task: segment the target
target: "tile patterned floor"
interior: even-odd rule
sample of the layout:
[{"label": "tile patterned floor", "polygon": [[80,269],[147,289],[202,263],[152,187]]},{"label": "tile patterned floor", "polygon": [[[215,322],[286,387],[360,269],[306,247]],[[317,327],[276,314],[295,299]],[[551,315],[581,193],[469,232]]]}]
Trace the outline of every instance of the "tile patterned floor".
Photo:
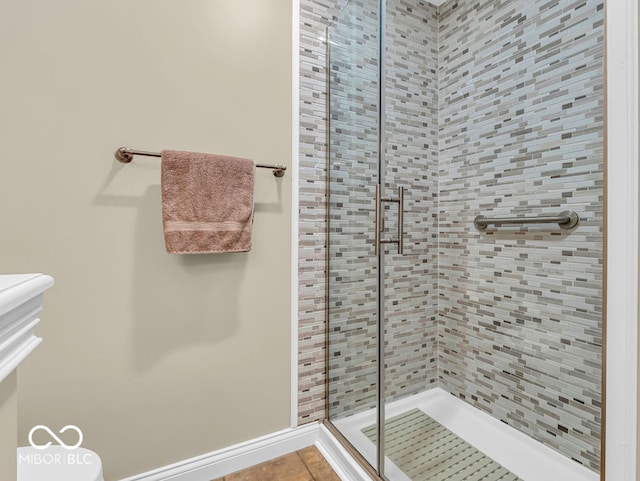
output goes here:
[{"label": "tile patterned floor", "polygon": [[[414,409],[385,421],[385,434],[388,457],[410,478],[414,481],[522,481],[521,479],[440,424],[419,409]],[[363,430],[364,434],[375,443],[377,427],[374,425]]]},{"label": "tile patterned floor", "polygon": [[280,457],[212,481],[341,481],[315,446],[311,446]]}]

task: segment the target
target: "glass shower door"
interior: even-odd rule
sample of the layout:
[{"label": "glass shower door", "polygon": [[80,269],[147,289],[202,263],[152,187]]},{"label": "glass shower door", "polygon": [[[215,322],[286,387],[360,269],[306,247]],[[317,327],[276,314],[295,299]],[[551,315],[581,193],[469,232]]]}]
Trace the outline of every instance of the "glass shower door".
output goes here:
[{"label": "glass shower door", "polygon": [[379,265],[375,250],[376,228],[376,186],[379,182],[379,26],[378,1],[366,1],[357,3],[349,3],[327,31],[328,77],[328,116],[329,120],[328,143],[328,293],[328,415],[330,420],[373,467],[378,468],[376,442],[362,445],[363,434],[356,419],[370,425],[377,423],[378,391],[378,353]]},{"label": "glass shower door", "polygon": [[[406,151],[399,142],[390,152],[386,143],[399,140],[384,133],[384,74],[382,64],[380,27],[384,1],[350,2],[327,31],[328,76],[328,225],[328,414],[330,420],[378,473],[385,473],[384,425],[386,388],[393,395],[403,394],[404,389],[395,389],[400,382],[416,389],[425,376],[410,375],[399,381],[398,374],[416,367],[414,360],[400,359],[392,344],[385,342],[386,335],[394,342],[406,344],[407,329],[418,329],[407,337],[411,345],[424,342],[424,326],[415,325],[415,302],[399,303],[395,300],[405,292],[407,287],[403,280],[405,237],[414,237],[404,231],[405,191],[425,182],[420,174],[414,181],[407,180]],[[418,289],[411,287],[408,291],[421,306],[431,299]],[[406,246],[409,254],[419,253],[420,241],[413,239],[413,246]],[[422,225],[418,216],[412,222]],[[388,290],[395,299],[383,294]],[[412,260],[421,263],[421,256]],[[384,271],[388,261],[389,273]]]},{"label": "glass shower door", "polygon": [[[565,1],[538,5],[534,2],[446,2],[438,7],[426,2],[352,0],[328,30],[328,308],[328,419],[385,480],[453,479],[449,468],[481,480],[488,470],[509,479],[557,479],[545,470],[558,460],[567,470],[586,469],[586,480],[601,470],[602,370],[604,98],[603,2],[596,0],[575,4]],[[486,446],[510,446],[510,442],[497,441],[505,427],[550,450],[535,462],[536,475],[522,474],[523,464],[507,450],[486,455]],[[556,217],[566,210],[576,211],[580,224],[569,229],[529,222],[478,231],[473,221],[478,215],[503,218]],[[474,417],[463,426],[472,429],[488,415],[496,428],[495,438],[484,429],[481,441],[459,429],[460,411]],[[531,460],[534,448],[525,450]]]}]

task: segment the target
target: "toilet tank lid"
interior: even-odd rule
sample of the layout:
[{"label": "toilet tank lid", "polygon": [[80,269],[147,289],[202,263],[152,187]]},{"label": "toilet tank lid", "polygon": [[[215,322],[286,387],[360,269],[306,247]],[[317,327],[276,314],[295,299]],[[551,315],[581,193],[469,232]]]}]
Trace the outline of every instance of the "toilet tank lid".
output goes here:
[{"label": "toilet tank lid", "polygon": [[56,481],[64,479],[66,481],[103,481],[102,463],[100,457],[94,452],[85,448],[77,448],[70,450],[58,445],[52,445],[44,449],[37,449],[31,446],[17,448],[17,459],[18,481]]}]

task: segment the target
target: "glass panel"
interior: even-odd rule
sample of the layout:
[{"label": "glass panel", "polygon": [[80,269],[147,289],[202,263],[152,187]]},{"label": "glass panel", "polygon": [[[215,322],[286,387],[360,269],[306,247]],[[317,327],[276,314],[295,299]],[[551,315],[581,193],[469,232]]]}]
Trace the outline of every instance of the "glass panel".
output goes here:
[{"label": "glass panel", "polygon": [[[379,77],[378,2],[362,0],[350,3],[328,31],[329,107],[329,199],[328,296],[329,418],[373,466],[377,466],[376,445],[383,431],[384,477],[392,481],[411,479],[484,479],[486,472],[502,479],[568,479],[544,468],[568,463],[566,470],[591,470],[591,476],[600,470],[602,342],[603,181],[604,109],[603,0],[563,0],[543,4],[522,0],[506,2],[448,1],[436,8],[428,2],[384,1],[384,53]],[[492,448],[493,461],[481,454],[491,447],[510,444],[482,427],[488,446],[467,443],[464,430],[487,413],[500,428],[514,427],[532,443],[543,443],[544,458],[527,463]],[[505,226],[478,231],[472,223],[477,214],[492,217],[554,215],[566,210],[578,212],[581,224],[567,231],[552,225]],[[376,183],[382,184],[384,241],[398,240],[399,187],[404,187],[404,255],[400,255],[396,244],[386,243],[379,260],[374,255]],[[379,344],[384,346],[384,370],[377,372]],[[522,473],[525,464],[538,468],[538,473]],[[381,165],[377,165],[379,141],[383,149]],[[530,462],[538,449],[526,448]],[[463,419],[469,420],[453,426],[447,422]],[[377,78],[383,79],[380,99]],[[376,423],[382,415],[385,429]]]},{"label": "glass panel", "polygon": [[[539,2],[516,0],[506,2],[448,1],[437,8],[423,2],[386,0],[384,35],[384,114],[383,197],[397,197],[397,186],[405,186],[405,256],[399,256],[394,245],[389,245],[384,256],[384,349],[385,477],[390,480],[459,479],[569,479],[568,475],[546,471],[554,459],[576,473],[576,479],[594,479],[600,469],[602,345],[603,163],[604,121],[603,0]],[[579,214],[580,223],[575,229],[563,230],[556,224],[507,225],[478,232],[473,225],[474,216],[498,217],[555,215],[568,210]],[[498,447],[511,443],[500,437],[506,426],[517,429],[530,444],[526,463]],[[396,237],[396,204],[387,205],[384,238]],[[483,424],[486,413],[497,427],[495,431]],[[483,436],[473,438],[472,432],[481,424]],[[529,463],[537,472],[523,470]]]},{"label": "glass panel", "polygon": [[[358,445],[354,437],[364,436],[359,430],[349,430],[350,422],[356,415],[369,416],[375,424],[377,397],[377,260],[374,249],[375,225],[375,189],[378,179],[378,11],[377,1],[351,2],[328,29],[329,110],[328,213],[329,230],[328,243],[328,318],[329,327],[328,350],[329,387],[328,398],[329,418],[353,444]],[[369,449],[359,449],[372,466],[376,466],[376,446],[368,442]]]},{"label": "glass panel", "polygon": [[[386,457],[383,474],[391,480],[399,478],[398,461],[413,460],[412,439],[421,437],[418,427],[424,425],[424,420],[407,410],[414,417],[398,418],[397,402],[427,391],[438,383],[437,359],[438,327],[438,108],[438,30],[437,7],[425,2],[413,2],[410,11],[402,0],[386,0],[383,37],[384,154],[382,158],[383,197],[394,199],[399,197],[398,187],[404,187],[403,242],[402,255],[395,244],[387,244],[384,253],[383,325],[384,329],[384,445]],[[398,239],[398,203],[390,202],[385,204],[385,239]],[[400,441],[405,438],[409,441],[405,446]],[[398,454],[403,449],[407,459]]]}]

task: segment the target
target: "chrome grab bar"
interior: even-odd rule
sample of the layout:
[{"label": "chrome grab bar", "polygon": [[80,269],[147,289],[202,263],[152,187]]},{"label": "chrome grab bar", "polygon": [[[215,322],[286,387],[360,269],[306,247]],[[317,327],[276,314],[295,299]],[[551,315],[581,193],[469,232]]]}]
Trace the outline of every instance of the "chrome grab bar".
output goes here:
[{"label": "chrome grab bar", "polygon": [[[375,255],[380,256],[380,244],[398,244],[398,254],[404,254],[404,234],[403,230],[404,214],[404,187],[398,187],[398,198],[385,198],[381,197],[381,185],[377,183],[376,188],[375,215]],[[397,239],[389,240],[384,240],[380,238],[383,231],[383,223],[382,202],[398,203],[398,216]]]},{"label": "chrome grab bar", "polygon": [[573,211],[562,211],[559,215],[553,216],[518,217],[490,218],[480,215],[476,216],[474,220],[474,226],[479,230],[485,230],[489,224],[497,226],[503,225],[526,224],[553,223],[557,223],[561,229],[571,229],[575,227],[579,224],[579,216]]}]

